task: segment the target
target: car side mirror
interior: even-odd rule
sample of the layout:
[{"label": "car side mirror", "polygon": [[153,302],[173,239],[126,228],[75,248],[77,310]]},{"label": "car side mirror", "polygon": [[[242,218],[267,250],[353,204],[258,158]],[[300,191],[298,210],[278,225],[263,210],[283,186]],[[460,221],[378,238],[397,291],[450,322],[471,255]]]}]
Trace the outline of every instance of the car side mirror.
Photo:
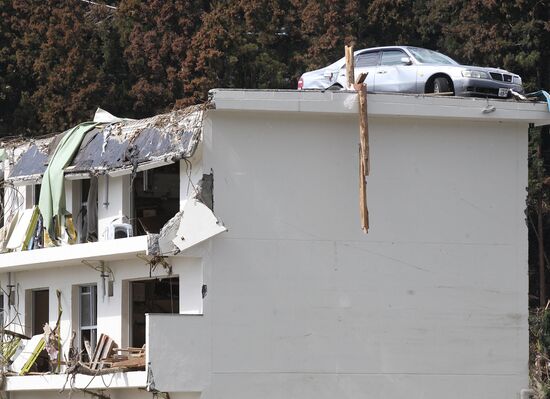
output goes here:
[{"label": "car side mirror", "polygon": [[403,57],[399,60],[405,65],[412,65],[412,60],[408,57]]}]

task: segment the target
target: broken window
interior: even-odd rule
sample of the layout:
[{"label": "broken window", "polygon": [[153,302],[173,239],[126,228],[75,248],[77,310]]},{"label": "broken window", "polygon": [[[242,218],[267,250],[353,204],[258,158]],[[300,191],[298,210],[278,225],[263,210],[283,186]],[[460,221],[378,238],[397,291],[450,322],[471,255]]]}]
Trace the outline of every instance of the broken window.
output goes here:
[{"label": "broken window", "polygon": [[25,207],[26,209],[30,209],[37,205],[38,205],[40,194],[41,189],[41,185],[39,184],[33,184],[26,186],[26,202]]},{"label": "broken window", "polygon": [[175,163],[169,165],[144,171],[137,174],[133,182],[132,209],[133,230],[135,235],[143,235],[147,233],[158,233],[165,223],[169,220],[179,211],[180,203],[180,185],[179,164]]},{"label": "broken window", "polygon": [[94,350],[97,340],[97,285],[93,284],[88,285],[83,285],[79,287],[79,345],[82,355],[83,361],[90,361],[90,357]]},{"label": "broken window", "polygon": [[145,343],[145,313],[170,313],[175,314],[179,313],[179,277],[168,277],[170,278],[130,281],[130,296],[131,328],[130,332],[131,346],[136,347],[142,347]]}]

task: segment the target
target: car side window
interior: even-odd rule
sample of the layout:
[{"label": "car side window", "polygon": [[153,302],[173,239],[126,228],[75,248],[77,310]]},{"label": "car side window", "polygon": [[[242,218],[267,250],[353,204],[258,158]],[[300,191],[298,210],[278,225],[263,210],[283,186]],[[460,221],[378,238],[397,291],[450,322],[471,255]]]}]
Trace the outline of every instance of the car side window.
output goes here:
[{"label": "car side window", "polygon": [[358,55],[356,58],[355,63],[355,67],[359,68],[366,67],[370,67],[377,66],[378,64],[379,56],[379,52],[366,52],[368,53],[363,53]]},{"label": "car side window", "polygon": [[401,58],[406,57],[407,57],[406,53],[400,50],[386,50],[382,52],[381,66],[382,65],[402,65]]}]

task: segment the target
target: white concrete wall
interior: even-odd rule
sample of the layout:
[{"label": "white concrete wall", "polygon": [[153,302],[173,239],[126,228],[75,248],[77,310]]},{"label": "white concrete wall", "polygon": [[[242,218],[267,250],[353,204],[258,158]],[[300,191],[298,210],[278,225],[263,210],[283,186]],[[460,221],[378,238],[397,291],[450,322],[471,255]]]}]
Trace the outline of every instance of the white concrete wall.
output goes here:
[{"label": "white concrete wall", "polygon": [[131,216],[131,211],[130,206],[131,202],[130,175],[125,175],[113,177],[104,175],[98,177],[98,240],[104,240],[108,239],[108,230],[111,223],[118,219],[117,223],[121,222],[120,218],[124,216],[129,219]]},{"label": "white concrete wall", "polygon": [[369,235],[361,233],[358,206],[358,115],[330,115],[299,113],[226,112],[210,111],[205,130],[205,169],[214,169],[215,211],[230,231],[214,239],[205,278],[209,288],[204,317],[210,319],[212,342],[211,386],[205,390],[204,398],[332,398],[339,397],[406,398],[517,398],[520,390],[528,386],[527,231],[523,214],[527,176],[527,124],[412,118],[370,118],[371,175],[368,179],[368,201],[371,221]]}]

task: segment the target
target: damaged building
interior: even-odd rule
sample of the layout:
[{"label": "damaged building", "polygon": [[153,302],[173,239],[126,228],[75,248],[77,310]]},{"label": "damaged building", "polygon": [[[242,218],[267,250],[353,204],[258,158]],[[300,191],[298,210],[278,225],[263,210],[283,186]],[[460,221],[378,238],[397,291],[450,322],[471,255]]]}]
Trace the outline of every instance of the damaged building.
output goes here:
[{"label": "damaged building", "polygon": [[4,141],[0,148],[2,212],[0,236],[0,304],[3,310],[2,349],[2,390],[13,398],[83,397],[88,394],[112,398],[331,398],[335,397],[438,398],[443,390],[446,397],[516,398],[528,387],[527,230],[524,220],[528,125],[550,125],[550,116],[544,103],[389,94],[368,94],[369,175],[368,184],[369,234],[363,233],[359,215],[358,94],[354,92],[212,90],[211,102],[142,120],[119,119],[100,109],[92,120],[59,135]]}]

